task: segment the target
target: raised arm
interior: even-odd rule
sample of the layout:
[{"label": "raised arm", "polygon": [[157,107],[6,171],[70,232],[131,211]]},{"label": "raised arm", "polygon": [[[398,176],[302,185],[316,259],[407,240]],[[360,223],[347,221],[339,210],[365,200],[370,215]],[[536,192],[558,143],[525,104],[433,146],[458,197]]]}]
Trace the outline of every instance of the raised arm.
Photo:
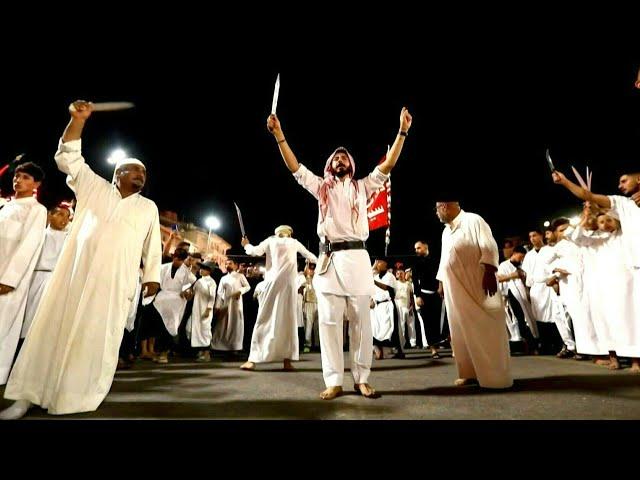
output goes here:
[{"label": "raised arm", "polygon": [[400,129],[396,137],[394,142],[389,151],[384,162],[381,163],[378,168],[386,175],[389,174],[395,165],[402,150],[406,136],[407,135],[412,123],[412,117],[405,106],[403,107],[400,116]]},{"label": "raised arm", "polygon": [[269,131],[276,139],[280,152],[287,167],[293,174],[299,170],[299,163],[295,155],[289,145],[285,137],[279,120],[275,114],[271,114],[267,120],[267,127]]},{"label": "raised arm", "polygon": [[606,208],[611,208],[611,201],[607,196],[593,193],[568,180],[564,174],[556,170],[552,174],[552,176],[554,183],[559,184],[565,187],[573,194],[584,201],[595,203],[601,207]]}]

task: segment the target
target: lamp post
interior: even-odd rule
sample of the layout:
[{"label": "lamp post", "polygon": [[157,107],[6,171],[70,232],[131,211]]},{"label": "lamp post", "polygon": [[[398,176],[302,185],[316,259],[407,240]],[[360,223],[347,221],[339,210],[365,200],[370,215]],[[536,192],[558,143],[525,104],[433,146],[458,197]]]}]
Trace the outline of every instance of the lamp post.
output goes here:
[{"label": "lamp post", "polygon": [[206,225],[208,229],[207,252],[208,254],[209,250],[211,231],[219,229],[221,225],[220,221],[217,217],[213,216],[208,216],[205,220],[205,225]]}]

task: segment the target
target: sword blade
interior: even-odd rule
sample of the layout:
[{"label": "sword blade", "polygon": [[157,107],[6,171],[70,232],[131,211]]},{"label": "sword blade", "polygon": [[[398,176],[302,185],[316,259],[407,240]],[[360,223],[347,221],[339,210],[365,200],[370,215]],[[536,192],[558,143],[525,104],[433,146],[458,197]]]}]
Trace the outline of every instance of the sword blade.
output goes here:
[{"label": "sword blade", "polygon": [[552,160],[550,156],[549,149],[546,149],[546,159],[550,169],[553,173],[556,170]]},{"label": "sword blade", "polygon": [[275,84],[273,98],[272,103],[271,114],[276,114],[277,105],[278,101],[280,85],[280,81],[279,74],[278,75]]},{"label": "sword blade", "polygon": [[243,221],[241,212],[237,204],[234,202],[235,207],[238,218],[241,231],[242,237],[246,237],[246,235]]},{"label": "sword blade", "polygon": [[[116,111],[128,109],[133,108],[135,105],[131,102],[98,102],[93,104],[93,111]],[[71,105],[69,110],[75,111],[75,106]]]}]

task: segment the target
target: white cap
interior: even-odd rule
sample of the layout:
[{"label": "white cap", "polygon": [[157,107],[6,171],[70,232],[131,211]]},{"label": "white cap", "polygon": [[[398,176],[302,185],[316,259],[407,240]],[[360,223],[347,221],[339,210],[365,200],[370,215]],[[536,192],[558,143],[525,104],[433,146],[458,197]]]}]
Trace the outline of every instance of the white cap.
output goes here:
[{"label": "white cap", "polygon": [[114,167],[114,171],[112,181],[113,184],[117,183],[116,182],[116,173],[122,166],[132,164],[142,166],[146,171],[146,166],[139,160],[135,158],[124,158],[122,159],[117,161],[117,162]]}]

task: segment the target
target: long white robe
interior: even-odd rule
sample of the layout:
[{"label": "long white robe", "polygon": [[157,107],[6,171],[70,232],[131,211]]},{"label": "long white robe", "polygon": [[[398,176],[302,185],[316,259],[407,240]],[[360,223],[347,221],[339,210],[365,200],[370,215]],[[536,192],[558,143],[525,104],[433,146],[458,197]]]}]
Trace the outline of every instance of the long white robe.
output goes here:
[{"label": "long white robe", "polygon": [[410,300],[413,296],[413,286],[412,282],[396,280],[395,297],[394,303],[395,303],[398,315],[400,330],[404,337],[405,325],[407,329],[410,345],[415,348],[417,342],[415,324],[415,318],[413,314],[413,309],[410,310]]},{"label": "long white robe", "polygon": [[[572,241],[563,239],[554,246],[554,255],[549,259],[550,270],[557,268],[567,271],[569,275],[563,275],[559,276],[560,297],[571,318],[577,353],[592,355],[599,355],[608,354],[599,338],[594,324],[601,315],[599,307],[596,303],[597,295],[597,279],[594,275],[594,267],[593,263],[599,255],[597,251],[590,247],[580,247]],[[564,232],[568,236],[572,233],[569,228]]]},{"label": "long white robe", "polygon": [[300,328],[304,327],[304,313],[303,308],[304,300],[303,293],[298,293],[300,288],[306,284],[306,278],[303,272],[298,272],[295,283],[297,295],[297,306],[296,310],[297,316],[297,327]]},{"label": "long white robe", "polygon": [[211,348],[215,350],[228,351],[237,351],[242,350],[242,346],[244,331],[244,322],[242,297],[236,299],[231,296],[239,292],[242,296],[249,291],[251,287],[243,274],[233,271],[224,276],[220,281],[217,292],[216,307],[219,311],[212,333]]},{"label": "long white robe", "polygon": [[[372,297],[375,303],[375,307],[371,311],[371,324],[373,337],[378,340],[382,341],[390,339],[393,333],[394,325],[394,303],[388,291],[381,288],[376,285],[374,294]],[[374,276],[374,280],[387,286],[395,289],[396,280],[392,273],[387,271],[382,277],[378,274]]]},{"label": "long white robe", "polygon": [[[197,280],[194,286],[194,300],[192,312],[187,322],[186,329],[187,336],[191,341],[191,347],[205,347],[211,345],[212,333],[211,326],[217,286],[215,281],[212,277],[208,275]],[[205,315],[207,309],[210,309],[209,313]]]},{"label": "long white robe", "polygon": [[299,253],[315,264],[318,259],[298,241],[292,238],[272,236],[255,246],[249,244],[244,247],[248,255],[257,256],[266,255],[266,273],[259,308],[252,336],[249,361],[256,363],[279,361],[286,359],[299,360],[299,345],[297,329],[302,308],[298,300],[303,296],[297,293],[298,287],[307,282],[304,276],[300,277],[297,272],[297,254]]},{"label": "long white robe", "polygon": [[523,261],[522,268],[526,274],[526,286],[530,287],[530,297],[532,310],[535,320],[546,323],[556,323],[557,317],[553,305],[552,288],[546,285],[546,281],[553,275],[549,268],[549,260],[553,255],[553,249],[545,245],[538,252],[534,249],[528,252]]},{"label": "long white robe", "polygon": [[[524,320],[531,332],[534,338],[538,338],[538,331],[528,294],[525,284],[519,277],[499,284],[505,301],[510,291],[520,305],[524,315]],[[506,276],[515,273],[517,270],[510,260],[506,260],[498,266],[497,274]]]},{"label": "long white robe", "polygon": [[143,273],[140,269],[138,279],[135,292],[132,300],[130,306],[125,327],[128,332],[132,332],[134,330],[136,317],[137,317],[138,307],[140,303],[140,299],[142,292],[142,277]]},{"label": "long white robe", "polygon": [[34,270],[30,283],[23,325],[20,337],[25,338],[30,327],[45,289],[51,277],[58,260],[68,234],[68,230],[54,230],[50,226],[46,229],[44,243],[39,258]]},{"label": "long white robe", "polygon": [[443,282],[444,296],[451,333],[451,341],[459,377],[467,379],[477,379],[481,386],[489,388],[505,388],[512,385],[510,352],[505,324],[505,314],[502,298],[499,292],[492,296],[486,295],[482,288],[484,269],[483,263],[498,267],[498,248],[488,224],[478,215],[461,211],[451,224],[445,226],[442,236],[442,250],[437,279]]},{"label": "long white robe", "polygon": [[7,382],[20,336],[31,278],[43,245],[47,218],[47,209],[32,197],[10,200],[0,211],[0,283],[15,288],[10,292],[0,296],[0,385]]},{"label": "long white robe", "polygon": [[640,357],[640,322],[639,315],[634,298],[638,293],[632,269],[628,267],[627,248],[623,240],[623,234],[618,231],[612,233],[602,232],[587,232],[577,228],[576,241],[581,244],[586,244],[596,249],[597,255],[591,265],[593,280],[589,295],[593,300],[593,308],[597,311],[596,321],[594,325],[602,352],[614,351],[621,356]]},{"label": "long white robe", "polygon": [[191,272],[188,266],[183,263],[177,270],[173,278],[171,277],[172,263],[170,262],[162,265],[160,274],[161,282],[161,288],[153,302],[153,306],[159,313],[169,334],[176,337],[187,304],[187,300],[181,296],[183,291],[196,281],[196,277]]},{"label": "long white robe", "polygon": [[318,312],[317,299],[312,282],[312,277],[307,277],[306,280],[303,296],[303,306],[305,325],[305,344],[309,346],[313,344],[315,338],[315,343],[319,342],[318,323]]},{"label": "long white robe", "polygon": [[67,182],[76,195],[77,205],[72,227],[48,287],[44,295],[7,384],[5,398],[17,400],[24,399],[39,405],[51,414],[65,414],[96,410],[108,393],[116,370],[119,351],[131,302],[135,294],[141,258],[144,266],[143,283],[160,281],[161,243],[158,210],[154,202],[138,194],[122,198],[118,188],[94,173],[81,156],[81,140],[60,143],[55,158],[59,169],[68,175]]}]

